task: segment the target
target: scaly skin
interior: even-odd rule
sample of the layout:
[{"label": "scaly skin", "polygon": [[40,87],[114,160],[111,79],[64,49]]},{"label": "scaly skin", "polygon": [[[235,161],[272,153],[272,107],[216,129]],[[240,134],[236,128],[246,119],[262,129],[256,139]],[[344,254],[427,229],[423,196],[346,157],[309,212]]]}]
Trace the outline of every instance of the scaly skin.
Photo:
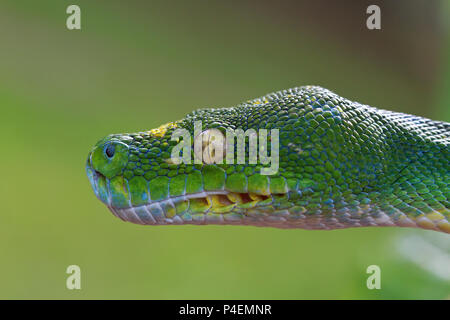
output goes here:
[{"label": "scaly skin", "polygon": [[[179,224],[221,224],[267,226],[281,228],[332,229],[367,226],[386,226],[417,227],[450,233],[450,124],[405,114],[378,109],[347,100],[323,88],[308,86],[276,92],[231,108],[198,110],[177,121],[146,132],[110,135],[98,142],[89,155],[86,168],[91,183],[97,197],[108,206],[115,215],[124,220],[140,224],[158,225]],[[177,128],[186,128],[194,138],[194,123],[197,119],[202,121],[203,129],[216,128],[223,131],[227,128],[279,129],[279,171],[273,175],[260,175],[261,164],[248,164],[248,151],[245,164],[173,164],[169,159],[176,141],[171,141],[171,134]]]}]

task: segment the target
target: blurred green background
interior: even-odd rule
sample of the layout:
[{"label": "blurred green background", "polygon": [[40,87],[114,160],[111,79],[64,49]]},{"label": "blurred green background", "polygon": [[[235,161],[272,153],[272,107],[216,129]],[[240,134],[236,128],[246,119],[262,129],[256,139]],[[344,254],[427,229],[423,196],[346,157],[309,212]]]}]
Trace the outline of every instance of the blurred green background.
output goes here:
[{"label": "blurred green background", "polygon": [[[97,140],[110,133],[143,131],[180,118],[196,108],[210,106],[225,107],[281,89],[308,84],[321,85],[345,97],[378,107],[450,121],[450,6],[448,1],[317,1],[181,1],[3,0],[0,4],[0,126],[2,153],[0,164],[2,168],[0,230],[0,298],[208,299],[441,299],[450,297],[450,281],[407,259],[396,246],[400,238],[411,235],[427,238],[436,236],[430,231],[389,228],[367,228],[330,231],[284,230],[248,227],[206,226],[147,227],[125,223],[114,217],[92,192],[84,170],[87,153]],[[367,5],[380,4],[382,17],[382,31],[368,31],[365,26]],[[80,265],[82,274],[82,289],[69,291],[66,287],[66,267],[72,264]],[[71,3],[81,7],[82,30],[66,30],[66,8]],[[366,268],[374,263],[382,269],[381,290],[368,290]],[[448,236],[444,234],[441,243],[448,247]]]}]

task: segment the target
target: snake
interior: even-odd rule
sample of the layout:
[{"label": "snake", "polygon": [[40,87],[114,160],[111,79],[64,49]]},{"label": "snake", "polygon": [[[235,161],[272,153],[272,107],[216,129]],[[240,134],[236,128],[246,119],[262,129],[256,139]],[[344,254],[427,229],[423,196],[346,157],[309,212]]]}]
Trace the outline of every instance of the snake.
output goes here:
[{"label": "snake", "polygon": [[[229,108],[202,108],[188,114],[182,119],[165,124],[155,129],[135,133],[111,134],[98,141],[89,153],[86,164],[86,172],[95,195],[120,219],[140,225],[230,225],[319,230],[329,230],[358,227],[412,227],[450,233],[450,123],[377,108],[344,98],[329,90],[318,86],[302,86],[271,93]],[[228,140],[228,132],[239,132],[235,136]],[[238,150],[242,154],[238,162]]]}]

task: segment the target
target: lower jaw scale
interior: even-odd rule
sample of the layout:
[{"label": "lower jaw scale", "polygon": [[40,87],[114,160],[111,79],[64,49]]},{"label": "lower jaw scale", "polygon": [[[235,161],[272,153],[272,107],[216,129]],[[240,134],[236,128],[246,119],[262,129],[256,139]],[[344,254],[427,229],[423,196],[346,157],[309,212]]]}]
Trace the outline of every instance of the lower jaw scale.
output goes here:
[{"label": "lower jaw scale", "polygon": [[241,222],[246,215],[249,209],[254,213],[263,217],[268,215],[258,211],[258,207],[266,207],[272,203],[272,197],[253,194],[245,194],[222,191],[216,192],[201,193],[173,198],[161,201],[153,202],[143,205],[126,208],[117,208],[108,206],[114,215],[124,221],[128,221],[136,224],[147,225],[200,224],[231,224]]}]

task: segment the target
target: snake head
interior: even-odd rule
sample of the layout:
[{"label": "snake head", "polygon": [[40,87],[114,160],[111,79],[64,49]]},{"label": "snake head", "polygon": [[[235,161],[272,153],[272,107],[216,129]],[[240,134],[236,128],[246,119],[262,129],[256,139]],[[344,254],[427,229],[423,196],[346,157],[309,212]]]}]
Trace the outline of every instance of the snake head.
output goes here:
[{"label": "snake head", "polygon": [[[356,174],[346,169],[338,157],[339,153],[349,154],[352,141],[345,141],[341,130],[343,126],[341,103],[335,94],[317,87],[304,87],[268,95],[231,108],[213,108],[194,111],[181,120],[163,125],[150,131],[110,135],[98,142],[88,156],[87,173],[96,196],[117,216],[124,220],[140,224],[248,224],[258,226],[290,227],[302,225],[306,228],[324,228],[320,215],[329,210],[334,210],[336,201],[343,197],[337,184],[347,185]],[[232,161],[215,162],[209,160],[217,148],[208,148],[215,133],[220,133],[227,142],[221,151],[227,154],[233,146]],[[241,130],[246,132],[243,144],[242,162],[239,162],[238,137],[228,144],[228,130]],[[191,163],[173,161],[173,149],[191,154]],[[256,132],[257,162],[252,161],[250,130]],[[263,151],[272,158],[270,164],[261,161]],[[197,121],[201,121],[201,130],[196,130]],[[196,149],[196,142],[200,138],[200,149]],[[186,145],[179,149],[181,139]],[[261,140],[262,132],[266,133],[265,140]],[[194,160],[201,153],[201,161]],[[279,142],[278,149],[271,148]],[[309,215],[312,219],[305,219]]]},{"label": "snake head", "polygon": [[[226,219],[231,223],[237,223],[242,220],[248,209],[254,208],[255,214],[261,214],[256,207],[270,206],[274,197],[287,195],[289,182],[295,188],[295,181],[285,179],[279,175],[267,176],[260,174],[264,166],[257,164],[248,164],[249,151],[244,155],[247,165],[225,163],[226,159],[220,164],[210,161],[216,150],[209,145],[219,133],[223,138],[227,128],[233,128],[247,120],[230,109],[208,109],[191,113],[185,119],[164,125],[152,130],[143,132],[110,135],[98,142],[89,154],[86,167],[88,177],[96,195],[115,215],[124,220],[140,224],[152,224],[193,223],[200,224],[220,222]],[[173,134],[179,130],[192,137],[182,141],[187,143],[187,148],[192,156],[192,163],[174,163],[173,152],[180,144],[180,135]],[[203,119],[203,129],[196,133],[195,121]],[[200,140],[200,151],[196,150],[194,142]],[[202,160],[198,163],[193,159],[200,154]]]}]

